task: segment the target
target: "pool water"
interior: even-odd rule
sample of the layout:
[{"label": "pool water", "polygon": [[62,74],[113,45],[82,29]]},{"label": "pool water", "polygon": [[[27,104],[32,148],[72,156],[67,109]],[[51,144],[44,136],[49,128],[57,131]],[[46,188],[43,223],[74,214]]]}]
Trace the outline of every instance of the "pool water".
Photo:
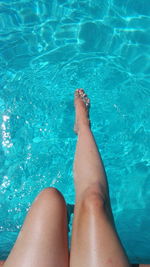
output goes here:
[{"label": "pool water", "polygon": [[110,190],[111,201],[117,229],[131,262],[150,263],[150,157],[149,136],[150,114],[149,110],[150,80],[150,1],[146,0],[127,1],[111,0],[42,0],[9,0],[0,2],[0,69],[1,84],[0,91],[0,241],[0,258],[4,259],[8,254],[17,236],[29,207],[37,194],[44,188],[48,186],[53,186],[59,189],[64,195],[67,203],[73,204],[75,195],[73,183],[73,173],[72,168],[77,137],[73,131],[74,118],[73,95],[75,89],[79,87],[85,88],[91,100],[91,113],[92,128],[106,168]]}]

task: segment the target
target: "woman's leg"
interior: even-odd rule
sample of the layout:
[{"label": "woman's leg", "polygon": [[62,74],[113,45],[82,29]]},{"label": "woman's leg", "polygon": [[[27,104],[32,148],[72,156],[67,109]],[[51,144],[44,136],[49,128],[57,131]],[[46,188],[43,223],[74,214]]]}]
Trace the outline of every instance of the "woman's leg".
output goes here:
[{"label": "woman's leg", "polygon": [[46,188],[41,192],[35,200],[27,216],[23,226],[20,232],[17,240],[10,254],[5,262],[3,266],[6,267],[68,267],[68,249],[67,226],[67,216],[66,205],[64,199],[60,193],[56,189],[52,188]]},{"label": "woman's leg", "polygon": [[98,151],[94,138],[90,129],[88,117],[88,110],[84,102],[88,102],[83,90],[77,90],[75,99],[76,117],[76,122],[75,129],[78,134],[78,138],[74,164],[74,173],[76,192],[76,201],[74,218],[70,260],[70,267],[106,267],[110,266],[119,267],[126,267],[130,266],[126,255],[117,235],[114,224],[110,205],[108,188],[105,171],[103,165],[102,160]]}]

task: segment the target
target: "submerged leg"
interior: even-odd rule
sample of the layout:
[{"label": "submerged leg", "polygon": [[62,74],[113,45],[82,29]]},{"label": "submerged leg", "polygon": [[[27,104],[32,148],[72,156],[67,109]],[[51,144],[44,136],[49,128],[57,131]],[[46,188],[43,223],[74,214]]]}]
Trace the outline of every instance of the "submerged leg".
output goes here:
[{"label": "submerged leg", "polygon": [[52,188],[46,188],[41,192],[35,200],[27,216],[23,226],[20,232],[17,240],[11,252],[3,266],[6,267],[68,267],[68,250],[67,227],[67,216],[66,205],[64,200],[62,196],[56,189]]},{"label": "submerged leg", "polygon": [[77,144],[74,165],[74,175],[76,191],[76,200],[71,247],[70,263],[70,267],[78,267],[76,266],[85,267],[106,267],[110,266],[119,267],[126,267],[130,266],[126,255],[117,235],[115,228],[110,204],[108,188],[105,171],[103,165],[102,160],[98,151],[92,132],[91,133],[88,117],[88,111],[84,102],[88,103],[88,99],[84,94],[84,90],[77,90],[75,99],[76,117],[76,122],[75,129],[78,135],[78,139]]}]

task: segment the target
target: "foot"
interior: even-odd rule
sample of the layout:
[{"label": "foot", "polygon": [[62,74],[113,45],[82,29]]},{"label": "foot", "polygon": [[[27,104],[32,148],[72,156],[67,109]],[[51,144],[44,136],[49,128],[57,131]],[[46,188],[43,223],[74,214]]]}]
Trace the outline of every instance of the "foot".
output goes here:
[{"label": "foot", "polygon": [[76,89],[75,94],[74,102],[76,114],[75,124],[74,126],[74,130],[78,135],[79,129],[83,126],[90,126],[89,115],[89,111],[90,101],[85,93],[83,89]]}]

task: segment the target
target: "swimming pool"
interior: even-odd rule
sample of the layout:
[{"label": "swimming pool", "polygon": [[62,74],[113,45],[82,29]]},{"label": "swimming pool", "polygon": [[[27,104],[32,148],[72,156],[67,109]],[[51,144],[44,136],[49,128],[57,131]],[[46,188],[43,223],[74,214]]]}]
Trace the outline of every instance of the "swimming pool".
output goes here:
[{"label": "swimming pool", "polygon": [[0,51],[0,74],[1,78],[0,101],[0,122],[1,126],[0,139],[0,257],[5,259],[16,238],[25,216],[34,198],[40,190],[48,186],[53,186],[59,189],[64,195],[67,203],[74,204],[74,195],[72,167],[76,142],[76,137],[73,131],[74,114],[73,99],[73,92],[78,87],[84,87],[91,99],[91,113],[92,127],[97,143],[102,155],[107,172],[113,211],[118,231],[129,257],[132,262],[150,263],[150,180],[149,125],[150,121],[149,106],[150,80],[150,2],[146,0],[127,1],[111,0],[50,0],[37,1],[21,0],[9,0],[0,2]]}]

